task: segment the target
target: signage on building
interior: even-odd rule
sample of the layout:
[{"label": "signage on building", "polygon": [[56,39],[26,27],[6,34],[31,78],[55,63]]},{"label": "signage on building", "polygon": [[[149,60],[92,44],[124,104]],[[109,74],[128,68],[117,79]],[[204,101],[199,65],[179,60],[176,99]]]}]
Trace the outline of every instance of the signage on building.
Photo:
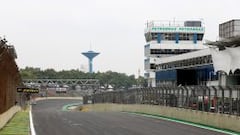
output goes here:
[{"label": "signage on building", "polygon": [[22,93],[39,93],[39,89],[29,88],[17,88],[17,92]]},{"label": "signage on building", "polygon": [[178,33],[176,32],[183,33],[204,33],[204,27],[174,27],[168,26],[170,27],[163,27],[157,26],[155,27],[151,27],[151,32],[165,32]]}]

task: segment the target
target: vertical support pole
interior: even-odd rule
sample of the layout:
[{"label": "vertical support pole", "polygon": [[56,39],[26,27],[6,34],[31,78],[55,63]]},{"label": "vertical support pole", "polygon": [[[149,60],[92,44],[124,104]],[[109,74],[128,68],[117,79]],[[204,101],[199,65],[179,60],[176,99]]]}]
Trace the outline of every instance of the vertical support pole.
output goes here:
[{"label": "vertical support pole", "polygon": [[[217,93],[217,89],[213,86],[214,91],[214,95],[215,107],[214,105],[215,109],[215,112],[218,112],[219,108],[218,101]],[[215,102],[215,100],[216,100],[216,101]]]},{"label": "vertical support pole", "polygon": [[146,98],[145,102],[148,103],[149,102],[148,99],[149,101],[148,96],[148,88],[146,88],[145,91],[145,100]]},{"label": "vertical support pole", "polygon": [[135,91],[135,104],[139,104],[139,89],[138,87]]},{"label": "vertical support pole", "polygon": [[178,44],[179,42],[179,33],[176,33],[175,36],[175,43]]},{"label": "vertical support pole", "polygon": [[155,97],[155,104],[158,104],[158,90],[157,89],[159,88],[154,88],[154,91],[155,95],[154,93]]},{"label": "vertical support pole", "polygon": [[151,88],[150,91],[150,102],[152,105],[154,100],[153,93],[153,88]]},{"label": "vertical support pole", "polygon": [[146,92],[147,92],[147,103],[150,104],[150,91],[149,93],[150,89],[148,88]]},{"label": "vertical support pole", "polygon": [[181,88],[181,106],[185,108],[184,103],[184,88]]},{"label": "vertical support pole", "polygon": [[166,90],[164,85],[163,90],[163,105],[166,106],[166,91],[164,90]]},{"label": "vertical support pole", "polygon": [[221,110],[222,108],[221,113],[224,113],[224,107],[225,103],[224,98],[225,97],[224,94],[224,88],[223,90],[222,86],[220,86],[221,92]]},{"label": "vertical support pole", "polygon": [[153,104],[155,104],[156,98],[155,88],[152,88],[152,100]]},{"label": "vertical support pole", "polygon": [[157,104],[160,105],[160,89],[159,91],[160,87],[158,87],[156,88],[157,100]]},{"label": "vertical support pole", "polygon": [[232,92],[232,88],[230,87],[228,87],[229,91],[229,97],[230,101],[229,110],[229,114],[232,114],[233,112],[233,103]]},{"label": "vertical support pole", "polygon": [[149,91],[149,103],[152,104],[153,97],[152,96],[152,86]]},{"label": "vertical support pole", "polygon": [[166,106],[169,106],[169,92],[168,87],[169,86],[165,87],[165,92],[166,90],[165,94],[166,92],[165,96]]},{"label": "vertical support pole", "polygon": [[186,104],[188,105],[186,105],[188,109],[189,107],[189,91],[187,87],[186,87],[185,91],[186,89]]},{"label": "vertical support pole", "polygon": [[165,105],[164,92],[164,87],[162,87],[162,105],[166,106]]},{"label": "vertical support pole", "polygon": [[169,106],[173,105],[170,103],[172,103],[171,98],[171,89],[168,85],[167,90],[167,100],[168,106]]},{"label": "vertical support pole", "polygon": [[203,92],[202,99],[202,111],[206,111],[205,108],[205,102],[206,92],[206,88],[204,87],[199,87],[201,88]]},{"label": "vertical support pole", "polygon": [[[192,109],[194,107],[196,107],[196,111],[198,108],[198,107],[196,99],[195,87],[191,88],[192,98],[191,105]],[[192,106],[195,104],[196,101],[196,106]]]},{"label": "vertical support pole", "polygon": [[157,33],[157,43],[161,43],[161,33]]},{"label": "vertical support pole", "polygon": [[210,112],[211,102],[211,90],[207,85],[206,87],[208,90],[208,112]]},{"label": "vertical support pole", "polygon": [[240,90],[238,86],[237,91],[237,102],[236,100],[237,104],[237,115],[240,116]]},{"label": "vertical support pole", "polygon": [[180,107],[180,89],[181,88],[177,87],[177,107]]},{"label": "vertical support pole", "polygon": [[177,103],[176,92],[177,87],[173,87],[173,91],[174,101],[174,107],[177,107]]},{"label": "vertical support pole", "polygon": [[197,33],[194,33],[193,38],[193,43],[196,44],[197,44]]},{"label": "vertical support pole", "polygon": [[92,73],[93,72],[92,65],[92,59],[89,58],[89,73]]},{"label": "vertical support pole", "polygon": [[143,102],[145,105],[146,101],[146,91],[145,93],[146,88],[144,89],[142,89]]}]

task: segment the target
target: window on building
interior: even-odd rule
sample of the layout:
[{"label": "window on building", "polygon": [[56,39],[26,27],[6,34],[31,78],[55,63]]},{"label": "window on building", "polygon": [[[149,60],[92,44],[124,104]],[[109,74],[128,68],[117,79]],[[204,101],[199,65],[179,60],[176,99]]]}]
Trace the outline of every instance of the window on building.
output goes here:
[{"label": "window on building", "polygon": [[193,51],[194,51],[196,50],[184,49],[151,49],[150,52],[150,54],[181,54]]},{"label": "window on building", "polygon": [[172,41],[175,40],[175,33],[162,33],[161,36],[162,40]]},{"label": "window on building", "polygon": [[197,34],[197,40],[200,41],[203,39],[203,34]]},{"label": "window on building", "polygon": [[156,69],[156,65],[154,64],[150,64],[150,69]]}]

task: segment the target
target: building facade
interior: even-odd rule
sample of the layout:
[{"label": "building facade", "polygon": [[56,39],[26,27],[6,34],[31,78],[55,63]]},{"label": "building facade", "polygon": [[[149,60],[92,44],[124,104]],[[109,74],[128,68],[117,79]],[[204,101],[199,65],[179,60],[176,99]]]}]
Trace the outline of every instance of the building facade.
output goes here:
[{"label": "building facade", "polygon": [[227,22],[226,22],[219,25],[219,35],[220,39],[219,41],[209,42],[203,44],[204,28],[201,21],[186,21],[181,24],[176,22],[165,24],[161,22],[155,21],[148,23],[145,32],[145,36],[147,44],[145,46],[145,76],[148,80],[148,87],[154,87],[164,85],[182,86],[189,85],[225,86],[230,85],[240,85],[240,37],[239,20],[232,20]]},{"label": "building facade", "polygon": [[146,24],[145,33],[146,44],[144,47],[145,61],[144,59],[145,78],[147,78],[149,87],[156,87],[158,82],[162,80],[162,83],[174,83],[174,78],[176,78],[175,71],[171,72],[156,72],[160,69],[156,69],[157,65],[162,59],[179,55],[204,49],[208,47],[204,45],[202,41],[204,36],[205,27],[203,26],[201,21],[190,21],[180,22],[172,21],[174,22],[168,21],[151,21]]},{"label": "building facade", "polygon": [[220,39],[232,38],[238,36],[240,36],[240,19],[234,19],[236,20],[232,20],[219,24],[219,35]]}]

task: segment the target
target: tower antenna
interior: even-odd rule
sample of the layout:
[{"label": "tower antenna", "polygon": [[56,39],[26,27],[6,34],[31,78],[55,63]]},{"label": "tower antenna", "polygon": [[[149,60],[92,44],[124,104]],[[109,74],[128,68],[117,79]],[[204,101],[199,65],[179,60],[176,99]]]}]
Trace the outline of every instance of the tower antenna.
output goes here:
[{"label": "tower antenna", "polygon": [[90,50],[92,50],[92,44],[90,40]]}]

